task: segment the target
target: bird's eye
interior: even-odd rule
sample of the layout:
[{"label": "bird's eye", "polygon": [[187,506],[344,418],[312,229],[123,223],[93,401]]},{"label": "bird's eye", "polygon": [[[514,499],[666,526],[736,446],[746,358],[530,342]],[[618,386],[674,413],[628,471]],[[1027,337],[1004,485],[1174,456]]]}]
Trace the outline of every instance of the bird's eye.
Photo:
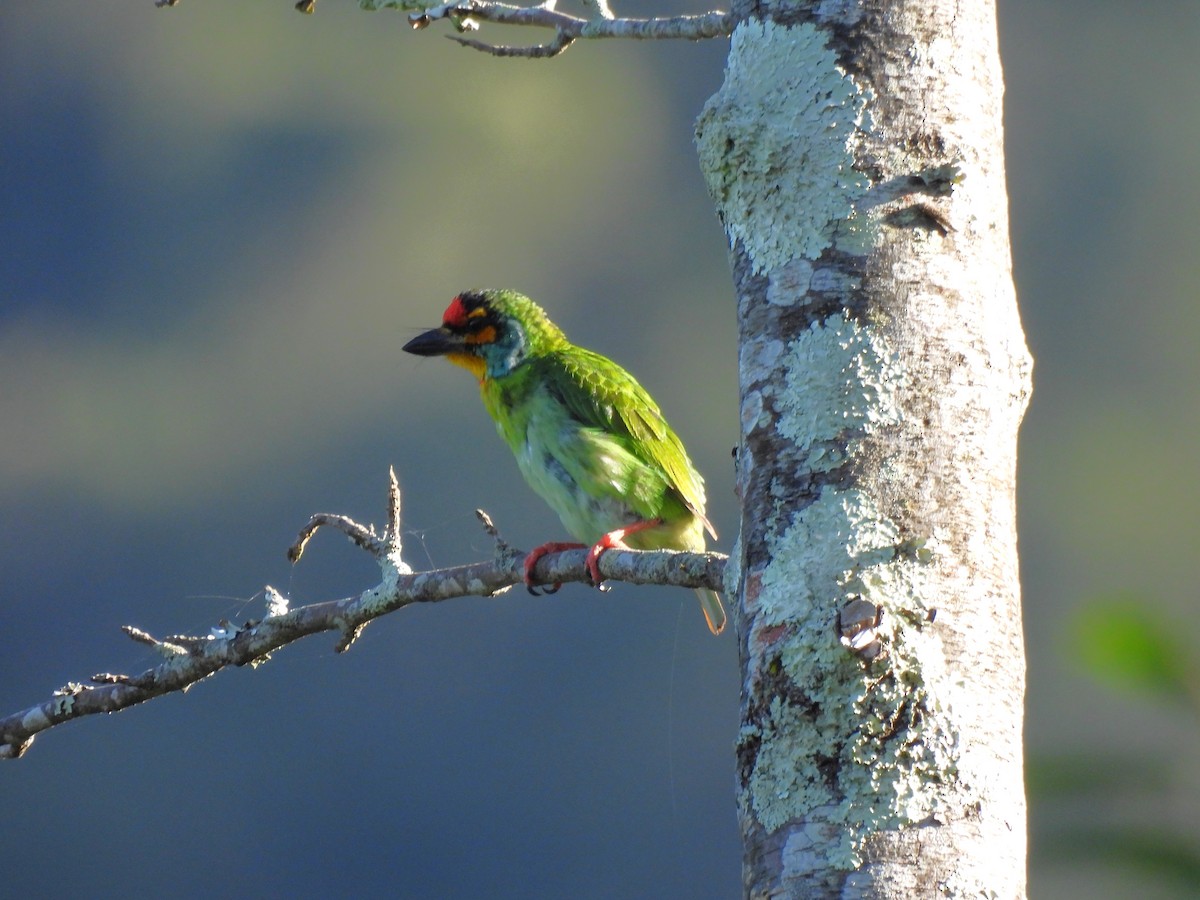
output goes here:
[{"label": "bird's eye", "polygon": [[466,324],[466,330],[470,333],[477,333],[492,324],[489,317],[481,315],[469,318]]}]

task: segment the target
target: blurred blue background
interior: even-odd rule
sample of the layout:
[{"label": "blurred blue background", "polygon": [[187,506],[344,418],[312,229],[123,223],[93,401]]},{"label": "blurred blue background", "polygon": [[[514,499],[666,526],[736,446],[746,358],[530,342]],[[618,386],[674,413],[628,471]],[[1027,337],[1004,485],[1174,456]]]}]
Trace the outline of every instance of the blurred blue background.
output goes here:
[{"label": "blurred blue background", "polygon": [[[578,45],[554,62],[491,59],[408,29],[403,17],[324,0],[312,18],[279,3],[190,0],[164,11],[143,0],[60,2],[0,7],[0,713],[14,712],[95,671],[139,672],[157,660],[117,630],[125,622],[164,635],[262,615],[261,587],[269,582],[299,603],[346,596],[374,582],[374,565],[343,540],[321,533],[294,570],[283,556],[300,525],[316,510],[383,519],[387,465],[395,464],[404,490],[407,559],[417,568],[477,561],[492,549],[472,513],[483,506],[518,547],[562,535],[557,519],[526,489],[463,371],[398,351],[464,287],[513,286],[539,299],[570,336],[626,364],[657,397],[709,481],[710,512],[728,550],[737,527],[729,452],[736,439],[735,308],[723,241],[694,158],[691,121],[722,78],[724,42]],[[732,635],[711,639],[688,592],[618,587],[604,596],[573,585],[552,598],[465,599],[388,616],[343,656],[322,636],[284,650],[257,672],[235,671],[111,719],[89,719],[42,735],[22,761],[0,765],[0,869],[14,894],[33,896],[293,896],[726,898],[740,895],[740,846],[732,797],[739,670]],[[1052,897],[1194,896],[1180,873],[1104,850],[1103,830],[1197,845],[1200,803],[1195,717],[1097,682],[1078,661],[1077,621],[1091,599],[1120,590],[1194,635],[1198,401],[1197,182],[1192,174],[1200,124],[1193,72],[1200,18],[1183,3],[1001,3],[1015,273],[1037,381],[1022,440],[1021,537],[1030,674],[1031,894]],[[627,15],[682,6],[625,2]]]}]

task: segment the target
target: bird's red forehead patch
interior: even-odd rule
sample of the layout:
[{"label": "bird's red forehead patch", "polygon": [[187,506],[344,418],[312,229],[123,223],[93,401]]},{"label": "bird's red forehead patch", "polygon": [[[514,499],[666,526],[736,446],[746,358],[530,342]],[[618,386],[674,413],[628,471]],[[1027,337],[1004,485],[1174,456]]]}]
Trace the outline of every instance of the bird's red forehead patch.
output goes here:
[{"label": "bird's red forehead patch", "polygon": [[467,324],[468,312],[461,296],[455,296],[443,314],[443,324],[448,327],[453,328],[462,328]]},{"label": "bird's red forehead patch", "polygon": [[459,330],[465,329],[471,319],[482,318],[488,314],[488,309],[476,295],[469,293],[465,295],[461,294],[453,299],[443,315],[443,325],[448,328]]}]

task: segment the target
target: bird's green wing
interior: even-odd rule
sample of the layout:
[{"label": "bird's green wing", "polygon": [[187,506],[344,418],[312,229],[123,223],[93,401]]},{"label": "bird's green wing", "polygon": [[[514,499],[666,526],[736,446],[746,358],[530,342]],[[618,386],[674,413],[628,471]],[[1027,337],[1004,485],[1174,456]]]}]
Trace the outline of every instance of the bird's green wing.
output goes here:
[{"label": "bird's green wing", "polygon": [[704,515],[705,499],[703,479],[692,465],[681,442],[669,426],[654,400],[629,373],[605,356],[574,346],[540,358],[536,364],[547,367],[542,384],[550,384],[572,416],[583,425],[596,428],[617,436],[634,456],[664,473],[670,486],[685,506],[702,521],[711,535],[716,538],[715,530]]}]

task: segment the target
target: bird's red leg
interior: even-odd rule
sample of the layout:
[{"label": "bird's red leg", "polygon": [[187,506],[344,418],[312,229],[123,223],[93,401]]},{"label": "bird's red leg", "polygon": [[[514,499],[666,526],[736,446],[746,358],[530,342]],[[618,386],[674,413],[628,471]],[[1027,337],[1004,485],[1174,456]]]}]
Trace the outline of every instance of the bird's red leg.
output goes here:
[{"label": "bird's red leg", "polygon": [[[549,542],[538,546],[528,553],[524,561],[524,582],[529,593],[536,596],[542,593],[537,590],[533,581],[533,571],[538,561],[545,555],[566,550],[584,548],[588,545],[580,543],[564,542]],[[561,583],[556,582],[550,587],[543,587],[544,594],[553,594],[561,587]]]},{"label": "bird's red leg", "polygon": [[634,533],[661,525],[662,519],[656,518],[634,523],[626,527],[615,529],[601,537],[599,541],[590,548],[586,561],[586,567],[593,585],[599,586],[603,580],[598,567],[598,561],[601,554],[608,549],[631,549],[624,542],[624,538]]}]

